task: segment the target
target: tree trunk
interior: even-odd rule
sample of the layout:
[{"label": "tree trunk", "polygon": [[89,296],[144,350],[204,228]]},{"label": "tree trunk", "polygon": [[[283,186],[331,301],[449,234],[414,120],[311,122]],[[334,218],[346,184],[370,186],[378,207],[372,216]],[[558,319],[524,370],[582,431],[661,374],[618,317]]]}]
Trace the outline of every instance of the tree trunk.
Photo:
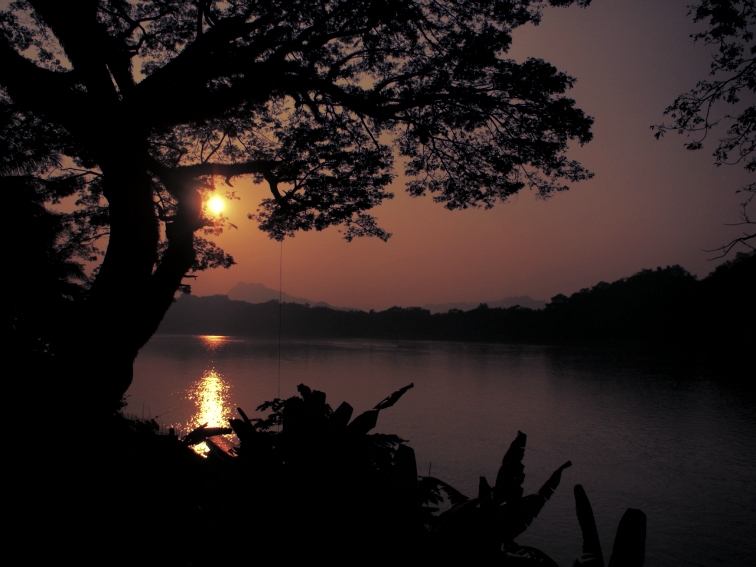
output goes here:
[{"label": "tree trunk", "polygon": [[[0,56],[12,79],[8,88],[13,99],[26,101],[34,111],[62,125],[87,149],[84,153],[103,171],[104,195],[108,202],[110,221],[110,234],[105,258],[93,283],[88,300],[61,316],[60,331],[50,349],[52,357],[40,362],[39,372],[45,376],[53,407],[63,402],[71,410],[85,415],[113,411],[132,381],[133,363],[139,350],[152,336],[170,305],[183,277],[194,263],[193,233],[203,225],[200,195],[190,179],[175,179],[171,191],[178,200],[178,215],[165,227],[169,245],[159,260],[160,226],[154,200],[155,171],[151,170],[148,138],[151,127],[138,100],[135,104],[126,91],[133,86],[128,57],[115,45],[106,28],[97,21],[97,2],[66,3],[53,0],[32,0],[31,5],[57,38],[74,68],[75,91],[64,74],[52,75],[31,65],[4,42],[0,42]],[[29,384],[29,395],[36,399],[39,393]],[[114,73],[121,79],[117,89],[113,81]]]},{"label": "tree trunk", "polygon": [[110,412],[117,408],[133,377],[133,364],[139,350],[157,329],[184,277],[195,260],[193,232],[203,225],[200,194],[195,189],[183,187],[184,198],[179,200],[178,215],[167,225],[166,234],[169,244],[162,258],[157,258],[160,235],[151,177],[148,169],[146,148],[122,152],[104,165],[105,191],[110,213],[110,237],[104,260],[92,286],[90,297],[80,308],[64,341],[62,361],[69,386],[68,394],[77,410],[86,414]]}]

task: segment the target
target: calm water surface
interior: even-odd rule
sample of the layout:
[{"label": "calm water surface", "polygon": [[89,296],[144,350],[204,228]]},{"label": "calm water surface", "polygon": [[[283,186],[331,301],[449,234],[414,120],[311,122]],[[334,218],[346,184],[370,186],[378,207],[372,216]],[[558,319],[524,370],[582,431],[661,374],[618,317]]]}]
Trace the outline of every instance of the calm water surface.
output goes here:
[{"label": "calm water surface", "polygon": [[648,517],[646,566],[756,565],[756,399],[747,389],[701,375],[680,374],[651,361],[578,349],[458,343],[348,340],[288,342],[282,348],[280,387],[278,343],[230,337],[155,336],[138,357],[129,399],[129,411],[185,428],[203,424],[220,425],[240,406],[249,414],[264,400],[295,395],[297,383],[326,392],[332,408],[347,400],[358,413],[370,408],[394,390],[412,382],[416,385],[393,407],[380,413],[377,431],[401,435],[415,449],[419,469],[445,480],[469,496],[476,495],[479,475],[493,484],[501,458],[519,429],[528,435],[525,457],[525,493],[535,492],[558,466],[570,459],[574,465],[563,473],[560,487],[518,543],[539,547],[564,567],[581,554],[581,536],[574,510],[572,485],[582,483],[591,501],[607,561],[619,520],[628,507],[641,508]]}]

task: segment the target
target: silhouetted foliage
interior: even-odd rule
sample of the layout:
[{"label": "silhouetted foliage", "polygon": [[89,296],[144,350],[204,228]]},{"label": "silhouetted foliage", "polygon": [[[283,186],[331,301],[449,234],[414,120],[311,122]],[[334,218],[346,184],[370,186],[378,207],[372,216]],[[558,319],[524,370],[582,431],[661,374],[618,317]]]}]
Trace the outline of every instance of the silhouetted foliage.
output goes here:
[{"label": "silhouetted foliage", "polygon": [[428,194],[450,209],[492,206],[528,187],[544,198],[592,175],[565,154],[569,142],[588,143],[592,121],[564,95],[575,80],[539,58],[517,62],[507,57],[515,27],[538,22],[545,6],[589,5],[590,0],[375,1],[221,2],[90,0],[68,3],[51,0],[16,1],[0,14],[0,113],[30,135],[0,160],[0,173],[16,175],[22,162],[34,163],[36,182],[76,177],[77,212],[64,218],[78,220],[92,247],[101,235],[108,235],[106,252],[81,301],[75,299],[66,332],[45,340],[70,384],[58,394],[89,398],[88,407],[114,408],[131,382],[133,358],[156,329],[188,273],[232,264],[234,260],[202,237],[219,234],[228,224],[223,216],[208,218],[202,204],[218,181],[248,175],[271,191],[251,216],[272,238],[281,239],[297,231],[340,227],[347,240],[360,236],[389,237],[368,211],[390,197],[394,154],[403,157],[411,196]]},{"label": "silhouetted foliage", "polygon": [[[252,485],[264,487],[269,496],[259,495],[258,512],[272,521],[271,527],[285,534],[296,533],[297,545],[301,551],[329,546],[338,557],[347,551],[357,552],[370,541],[391,541],[397,538],[412,539],[418,546],[417,535],[422,527],[419,517],[421,503],[404,487],[417,484],[416,471],[408,476],[403,458],[404,451],[411,451],[398,436],[370,432],[376,426],[378,414],[384,407],[380,404],[352,419],[353,408],[345,401],[335,411],[327,404],[325,393],[298,385],[299,396],[284,400],[276,399],[259,406],[258,411],[273,410],[266,418],[249,419],[240,409],[241,419],[231,419],[230,424],[241,442],[234,451],[233,465],[242,469]],[[396,400],[405,392],[406,387],[395,394]],[[280,539],[280,535],[272,533],[267,537]],[[304,497],[307,506],[300,504]]]},{"label": "silhouetted foliage", "polygon": [[[273,413],[265,419],[251,420],[240,410],[241,418],[230,422],[240,441],[234,453],[260,484],[271,487],[295,486],[309,494],[308,500],[322,520],[325,506],[329,508],[328,521],[322,529],[310,526],[307,531],[313,542],[331,540],[334,533],[341,540],[360,542],[356,550],[366,544],[364,530],[368,530],[370,539],[405,540],[405,552],[424,552],[440,558],[456,555],[470,559],[495,560],[504,545],[510,554],[520,550],[513,540],[529,526],[558,485],[561,472],[570,462],[559,468],[538,493],[522,498],[523,467],[521,463],[526,437],[520,432],[504,458],[495,486],[471,500],[441,480],[431,477],[418,477],[414,451],[395,435],[368,433],[376,426],[378,413],[394,404],[412,385],[400,389],[371,409],[350,420],[352,409],[345,401],[334,411],[325,401],[326,395],[300,384],[298,397],[268,402],[257,408],[262,411],[272,409]],[[361,502],[370,502],[370,511],[357,526],[352,525],[353,509]],[[442,491],[453,505],[439,516],[432,515],[438,509],[427,506],[441,502]]]},{"label": "silhouetted foliage", "polygon": [[[689,7],[688,15],[693,17],[694,22],[707,22],[707,29],[691,36],[694,40],[717,48],[712,58],[710,78],[701,80],[687,93],[680,95],[663,113],[673,119],[671,123],[654,126],[657,139],[663,136],[667,130],[674,130],[693,139],[685,145],[688,150],[701,150],[710,130],[722,122],[729,125],[713,154],[716,166],[742,163],[748,172],[756,173],[756,44],[753,39],[756,28],[756,2],[752,0],[699,0]],[[725,256],[739,243],[753,249],[752,242],[756,235],[753,229],[756,222],[749,216],[748,207],[756,193],[756,182],[752,182],[739,190],[747,193],[741,207],[741,225],[745,226],[743,236],[734,239],[718,249]],[[736,109],[737,114],[721,113],[721,105],[728,105]]]},{"label": "silhouetted foliage", "polygon": [[[493,488],[481,476],[479,494],[472,500],[438,478],[418,475],[414,451],[398,436],[373,433],[379,412],[391,407],[412,385],[397,390],[373,408],[352,419],[353,408],[345,401],[335,411],[327,404],[325,394],[299,384],[299,395],[285,400],[277,399],[261,404],[258,411],[272,411],[267,417],[251,419],[239,408],[240,419],[229,420],[240,444],[228,456],[215,450],[207,457],[231,471],[239,471],[247,489],[240,491],[254,501],[257,514],[266,521],[256,524],[257,558],[276,557],[288,542],[287,557],[313,559],[324,554],[335,560],[375,561],[402,558],[399,562],[420,561],[447,564],[454,560],[478,564],[555,565],[543,551],[520,545],[514,541],[531,524],[559,484],[562,471],[572,464],[568,462],[558,468],[537,493],[523,497],[525,435],[520,431],[505,454]],[[248,529],[242,517],[232,516],[231,531]],[[438,514],[444,496],[452,506]]]}]

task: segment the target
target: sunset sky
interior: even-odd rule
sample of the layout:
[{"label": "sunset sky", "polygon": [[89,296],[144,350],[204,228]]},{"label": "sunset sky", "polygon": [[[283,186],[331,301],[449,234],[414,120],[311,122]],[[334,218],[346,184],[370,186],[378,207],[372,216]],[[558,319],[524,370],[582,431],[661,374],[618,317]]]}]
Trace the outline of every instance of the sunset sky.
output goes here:
[{"label": "sunset sky", "polygon": [[[543,58],[579,80],[570,94],[584,111],[595,117],[594,140],[584,148],[574,147],[570,153],[596,174],[594,179],[574,185],[571,190],[544,201],[525,190],[517,198],[492,210],[448,211],[428,198],[410,198],[404,191],[404,179],[399,175],[392,186],[396,197],[373,211],[382,226],[394,235],[386,244],[373,238],[344,242],[335,228],[318,233],[301,233],[283,243],[283,288],[286,293],[336,305],[372,309],[459,301],[478,302],[523,294],[542,299],[631,275],[641,269],[678,264],[702,278],[723,260],[709,261],[716,254],[708,252],[739,234],[738,228],[723,226],[737,221],[741,196],[734,193],[749,177],[740,166],[716,168],[713,164],[714,135],[702,151],[690,152],[683,147],[686,138],[671,133],[658,142],[649,127],[663,121],[662,110],[709,73],[710,52],[702,45],[694,44],[688,35],[699,29],[686,15],[688,0],[595,0],[588,9],[546,9],[541,26],[522,28],[516,33],[511,57],[520,60],[530,56]],[[192,283],[193,293],[200,295],[225,293],[239,281],[258,282],[278,289],[280,247],[246,218],[265,194],[264,188],[238,179],[234,185],[243,200],[228,203],[225,212],[238,227],[220,236],[216,242],[235,257],[238,266],[203,273]]]}]

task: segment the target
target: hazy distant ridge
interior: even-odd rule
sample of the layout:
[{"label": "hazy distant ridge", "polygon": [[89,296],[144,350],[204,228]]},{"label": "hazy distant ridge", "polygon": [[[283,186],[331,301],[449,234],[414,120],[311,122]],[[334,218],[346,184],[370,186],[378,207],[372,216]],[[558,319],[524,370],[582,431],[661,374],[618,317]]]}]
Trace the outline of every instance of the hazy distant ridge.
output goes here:
[{"label": "hazy distant ridge", "polygon": [[[242,301],[254,304],[265,303],[272,300],[279,301],[279,291],[270,288],[260,283],[254,283],[238,282],[227,294],[231,300]],[[325,307],[338,310],[353,310],[352,308],[333,306],[325,302],[318,302],[305,298],[292,296],[284,292],[280,296],[284,303],[308,304],[314,307]]]},{"label": "hazy distant ridge", "polygon": [[[483,302],[490,308],[508,308],[518,306],[525,308],[537,310],[543,309],[547,306],[547,301],[533,299],[529,295],[521,296],[509,297],[495,301],[491,301]],[[433,313],[445,313],[453,309],[457,309],[463,311],[469,311],[477,308],[481,303],[475,303],[457,302],[459,303],[426,304],[421,307],[427,309]]]},{"label": "hazy distant ridge", "polygon": [[[254,283],[238,282],[227,294],[230,300],[243,301],[254,304],[265,303],[272,300],[279,301],[279,291],[270,288],[260,283]],[[495,301],[485,302],[489,308],[508,308],[516,306],[537,310],[545,308],[547,301],[533,299],[529,295],[509,297]],[[445,313],[453,309],[464,311],[469,311],[477,308],[481,302],[476,303],[466,302],[455,302],[457,303],[426,304],[421,307],[428,310],[432,313]],[[333,306],[326,302],[321,301],[317,302],[310,299],[293,296],[283,292],[281,296],[284,303],[308,304],[314,307],[325,307],[340,310],[358,310],[353,308]]]}]

